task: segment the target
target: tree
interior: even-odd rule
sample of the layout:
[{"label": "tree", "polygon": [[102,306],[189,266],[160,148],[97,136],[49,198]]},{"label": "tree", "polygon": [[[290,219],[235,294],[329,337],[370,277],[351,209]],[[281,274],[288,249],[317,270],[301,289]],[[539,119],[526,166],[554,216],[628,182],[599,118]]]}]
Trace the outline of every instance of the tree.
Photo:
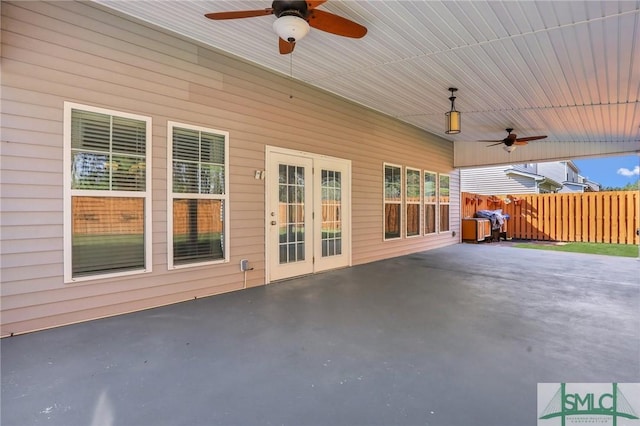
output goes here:
[{"label": "tree", "polygon": [[602,191],[635,191],[639,189],[640,182],[640,178],[633,181],[635,182],[630,182],[624,186],[620,187],[604,187],[603,186]]}]

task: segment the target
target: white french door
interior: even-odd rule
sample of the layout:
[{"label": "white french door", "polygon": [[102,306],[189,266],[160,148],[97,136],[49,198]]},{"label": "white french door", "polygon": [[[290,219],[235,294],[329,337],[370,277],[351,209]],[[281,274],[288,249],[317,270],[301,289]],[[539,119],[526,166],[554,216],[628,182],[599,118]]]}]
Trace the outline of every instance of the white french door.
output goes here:
[{"label": "white french door", "polygon": [[350,265],[351,260],[350,245],[350,161],[275,148],[267,147],[267,248],[268,282]]},{"label": "white french door", "polygon": [[269,279],[273,280],[311,273],[313,272],[313,247],[309,240],[313,232],[312,216],[313,212],[312,173],[313,163],[311,159],[277,153],[272,153],[267,169],[267,177],[268,193],[270,201],[267,211],[267,231],[268,237],[267,254],[269,269]]}]

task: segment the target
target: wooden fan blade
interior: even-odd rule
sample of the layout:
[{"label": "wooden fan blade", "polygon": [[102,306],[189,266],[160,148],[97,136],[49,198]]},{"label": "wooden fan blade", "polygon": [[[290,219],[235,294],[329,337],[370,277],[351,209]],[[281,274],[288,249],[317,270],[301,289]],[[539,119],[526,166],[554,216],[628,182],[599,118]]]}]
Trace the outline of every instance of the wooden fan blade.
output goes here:
[{"label": "wooden fan blade", "polygon": [[524,142],[538,140],[543,139],[548,137],[545,135],[543,136],[537,136],[518,138],[517,137],[516,142]]},{"label": "wooden fan blade", "polygon": [[235,19],[262,16],[273,14],[273,8],[266,8],[268,9],[254,10],[237,11],[223,12],[218,12],[208,13],[204,16],[213,20],[220,20]]},{"label": "wooden fan blade", "polygon": [[512,144],[515,145],[521,146],[523,145],[527,145],[528,143],[527,141],[517,140]]},{"label": "wooden fan blade", "polygon": [[279,50],[280,54],[287,54],[292,53],[295,47],[295,42],[289,42],[280,38],[279,39]]},{"label": "wooden fan blade", "polygon": [[505,141],[502,139],[500,140],[480,140],[477,142],[489,142],[502,143]]},{"label": "wooden fan blade", "polygon": [[[486,146],[489,147],[499,145],[504,143],[503,141],[499,141],[499,142],[488,145]],[[490,141],[485,141],[488,142],[492,142]]]},{"label": "wooden fan blade", "polygon": [[308,23],[312,27],[323,31],[342,36],[354,38],[362,38],[367,32],[367,28],[350,20],[328,12],[313,9],[309,12]]},{"label": "wooden fan blade", "polygon": [[308,0],[307,3],[307,8],[310,9],[308,10],[313,9],[325,3],[328,0],[315,0],[317,1]]}]

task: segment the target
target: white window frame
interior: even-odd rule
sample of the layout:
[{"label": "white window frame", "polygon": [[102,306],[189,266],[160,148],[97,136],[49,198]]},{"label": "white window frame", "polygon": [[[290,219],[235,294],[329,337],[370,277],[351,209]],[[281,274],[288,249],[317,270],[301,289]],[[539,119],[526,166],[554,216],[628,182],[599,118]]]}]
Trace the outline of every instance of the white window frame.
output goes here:
[{"label": "white window frame", "polygon": [[[63,133],[63,232],[63,243],[64,283],[72,283],[147,273],[152,271],[152,136],[152,121],[151,117],[64,101]],[[145,191],[80,190],[71,188],[72,176],[72,110],[85,111],[132,119],[145,122]],[[119,272],[73,277],[72,252],[73,239],[72,232],[72,200],[73,196],[81,196],[107,198],[114,198],[123,197],[144,199],[144,248],[145,252],[144,259],[145,264],[144,268]]]},{"label": "white window frame", "polygon": [[[422,217],[423,213],[422,205],[423,203],[423,175],[421,169],[410,167],[405,167],[404,176],[405,185],[404,192],[405,201],[403,210],[405,217],[405,224],[404,229],[406,238],[410,238],[421,237],[423,234],[423,224],[424,218]],[[408,205],[418,205],[418,216],[419,220],[418,229],[418,233],[414,235],[408,235]],[[408,174],[410,171],[414,172],[418,172],[419,180],[419,186],[418,190],[419,196],[419,201],[409,201],[408,192],[409,185]]]},{"label": "white window frame", "polygon": [[[450,174],[446,173],[439,173],[437,177],[437,188],[438,186],[437,195],[437,231],[440,235],[440,233],[447,233],[451,231],[451,194],[451,178]],[[449,193],[449,202],[441,202],[441,191],[440,184],[442,176],[447,177],[449,183],[448,187]],[[441,230],[441,206],[448,205],[449,207],[448,212],[448,216],[449,229],[445,230]]]},{"label": "white window frame", "polygon": [[[423,170],[422,179],[423,191],[422,189],[423,201],[424,206],[422,211],[426,211],[426,206],[429,205],[429,206],[434,205],[435,207],[435,228],[433,232],[426,233],[426,226],[427,224],[425,219],[423,216],[423,235],[436,235],[439,231],[439,176],[437,172],[427,170]],[[435,202],[427,202],[426,191],[426,187],[424,183],[425,178],[427,174],[435,176]]]},{"label": "white window frame", "polygon": [[[383,241],[395,241],[403,238],[403,226],[402,222],[404,219],[403,205],[404,207],[404,179],[403,166],[395,164],[384,162],[383,165],[382,181],[383,185],[382,191],[383,205],[383,216],[382,227]],[[399,168],[400,172],[400,201],[387,201],[386,197],[385,182],[385,173],[387,167]],[[386,204],[396,204],[400,205],[399,211],[401,224],[400,223],[399,235],[398,237],[388,238],[386,236]]]},{"label": "white window frame", "polygon": [[[167,126],[167,244],[168,266],[168,270],[188,268],[227,263],[230,261],[230,237],[229,232],[230,228],[229,219],[229,132],[215,129],[178,122],[168,121]],[[225,140],[224,153],[224,167],[225,171],[224,180],[224,194],[195,194],[173,193],[173,128],[179,128],[214,134],[224,136]],[[173,248],[173,202],[176,197],[182,199],[186,198],[216,200],[222,200],[223,204],[223,208],[224,236],[222,241],[224,256],[222,259],[210,260],[199,262],[187,263],[178,265],[174,264]]]}]

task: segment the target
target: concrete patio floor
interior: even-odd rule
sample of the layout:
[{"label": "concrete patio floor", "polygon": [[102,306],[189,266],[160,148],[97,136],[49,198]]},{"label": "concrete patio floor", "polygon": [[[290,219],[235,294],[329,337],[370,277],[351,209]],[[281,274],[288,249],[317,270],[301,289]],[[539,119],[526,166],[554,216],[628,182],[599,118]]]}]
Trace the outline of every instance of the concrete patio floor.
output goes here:
[{"label": "concrete patio floor", "polygon": [[358,425],[519,426],[536,424],[537,412],[536,390],[538,382],[640,382],[640,262],[636,259],[529,250],[491,244],[455,246],[301,278],[252,289],[125,315],[3,339],[0,343],[2,359],[1,425]]}]

